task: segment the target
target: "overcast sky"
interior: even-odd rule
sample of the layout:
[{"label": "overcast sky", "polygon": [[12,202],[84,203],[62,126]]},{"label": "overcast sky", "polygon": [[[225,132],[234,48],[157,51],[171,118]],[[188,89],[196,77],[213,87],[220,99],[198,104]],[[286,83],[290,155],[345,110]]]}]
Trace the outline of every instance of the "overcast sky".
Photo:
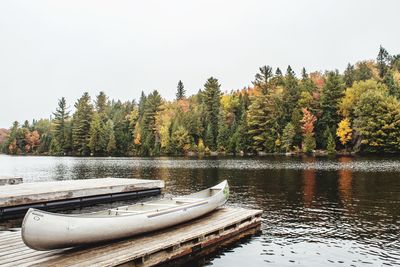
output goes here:
[{"label": "overcast sky", "polygon": [[22,121],[34,118],[47,118],[56,107],[58,98],[65,96],[70,106],[87,90],[94,97],[101,89],[112,98],[124,100],[138,99],[142,90],[148,93],[156,88],[166,99],[173,99],[178,80],[182,80],[189,95],[195,93],[211,75],[218,78],[224,91],[241,88],[250,84],[259,66],[268,65],[285,69],[289,63],[298,74],[303,66],[308,70],[344,69],[348,62],[375,58],[381,43],[392,54],[400,53],[400,31],[398,20],[400,1],[379,0],[373,1],[328,0],[224,1],[176,1],[172,0],[148,1],[39,1],[1,0],[0,5],[0,127],[9,128],[14,120]]}]

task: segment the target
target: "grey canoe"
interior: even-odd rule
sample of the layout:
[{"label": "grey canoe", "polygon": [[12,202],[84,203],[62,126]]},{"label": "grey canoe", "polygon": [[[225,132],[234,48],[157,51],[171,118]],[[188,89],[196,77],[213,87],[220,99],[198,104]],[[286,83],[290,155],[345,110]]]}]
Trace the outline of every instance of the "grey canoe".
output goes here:
[{"label": "grey canoe", "polygon": [[71,247],[117,239],[148,232],[185,222],[203,215],[212,211],[224,204],[227,200],[229,196],[229,187],[226,180],[217,185],[202,191],[189,195],[172,198],[166,198],[155,201],[142,203],[110,209],[98,212],[82,214],[60,214],[47,212],[35,209],[30,209],[25,216],[22,225],[22,238],[25,244],[31,248],[38,250],[46,250]]}]

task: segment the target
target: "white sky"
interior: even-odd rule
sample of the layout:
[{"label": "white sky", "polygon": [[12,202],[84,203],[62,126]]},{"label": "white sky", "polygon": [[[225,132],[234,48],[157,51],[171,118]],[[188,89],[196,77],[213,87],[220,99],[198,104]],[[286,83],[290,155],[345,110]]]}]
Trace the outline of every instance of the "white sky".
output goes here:
[{"label": "white sky", "polygon": [[56,107],[58,98],[65,96],[70,106],[87,90],[93,97],[102,89],[112,98],[124,100],[138,99],[142,89],[147,93],[156,88],[166,99],[173,99],[178,79],[182,80],[189,95],[202,87],[208,77],[213,76],[219,79],[223,90],[239,89],[250,84],[259,67],[266,64],[285,70],[289,63],[298,74],[304,65],[307,70],[344,69],[348,62],[375,58],[381,43],[392,54],[400,54],[400,38],[398,20],[400,1],[394,0],[331,0],[221,1],[217,0],[187,1],[151,1],[70,1],[35,1],[1,0],[0,5],[0,127],[9,128],[13,120],[47,118]]}]

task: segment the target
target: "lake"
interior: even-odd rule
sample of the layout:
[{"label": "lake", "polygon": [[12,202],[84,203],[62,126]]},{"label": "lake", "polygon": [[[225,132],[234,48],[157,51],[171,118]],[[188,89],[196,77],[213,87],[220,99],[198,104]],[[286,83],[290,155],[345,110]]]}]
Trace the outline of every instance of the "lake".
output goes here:
[{"label": "lake", "polygon": [[[154,158],[84,158],[62,157],[17,157],[0,155],[0,176],[22,176],[25,182],[72,179],[82,179],[112,176],[130,178],[161,179],[165,181],[166,187],[163,193],[167,195],[179,195],[194,192],[211,186],[227,178],[232,192],[227,205],[259,209],[263,209],[262,233],[201,259],[186,264],[187,266],[200,265],[228,266],[400,266],[400,159],[395,157],[340,157],[330,158],[271,156],[252,158],[239,157],[173,158],[164,157]],[[84,208],[83,211],[92,211],[120,205],[122,203],[113,203]],[[0,228],[19,226],[20,221],[0,221]]]}]

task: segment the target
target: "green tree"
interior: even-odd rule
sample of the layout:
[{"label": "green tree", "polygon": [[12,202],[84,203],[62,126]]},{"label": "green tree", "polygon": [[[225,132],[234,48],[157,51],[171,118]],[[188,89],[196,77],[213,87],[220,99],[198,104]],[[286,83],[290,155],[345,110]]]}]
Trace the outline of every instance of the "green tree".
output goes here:
[{"label": "green tree", "polygon": [[364,61],[357,63],[354,75],[355,77],[355,81],[365,81],[371,79],[373,76],[371,68],[368,66],[368,62]]},{"label": "green tree", "polygon": [[269,81],[273,76],[272,68],[269,66],[263,66],[259,68],[259,70],[260,72],[255,75],[255,79],[253,83],[254,85],[258,87],[262,90],[264,94],[267,94],[268,92],[269,85]]},{"label": "green tree", "polygon": [[92,155],[96,155],[94,156],[100,155],[104,152],[104,148],[106,144],[104,144],[104,140],[102,135],[104,134],[104,128],[101,121],[100,115],[96,112],[95,112],[93,116],[90,128],[89,135],[89,144],[88,144],[91,151]]},{"label": "green tree", "polygon": [[284,88],[285,88],[284,95],[284,100],[285,100],[283,104],[285,111],[285,116],[284,125],[288,122],[290,121],[291,115],[294,110],[297,106],[298,101],[300,96],[300,92],[298,84],[298,81],[293,70],[292,69],[290,65],[289,65],[286,72]]},{"label": "green tree", "polygon": [[320,144],[322,147],[326,147],[326,137],[323,136],[323,131],[328,127],[330,127],[333,133],[336,132],[336,126],[340,121],[341,119],[338,113],[339,105],[344,93],[344,84],[342,79],[337,70],[334,72],[328,72],[325,85],[323,88],[321,99],[321,116],[317,124],[317,136],[319,140],[321,140]]},{"label": "green tree", "polygon": [[292,147],[293,143],[296,132],[294,127],[292,123],[288,122],[283,131],[282,138],[283,147],[287,153],[289,151],[293,148]]},{"label": "green tree", "polygon": [[150,94],[148,96],[145,104],[143,117],[142,122],[142,137],[143,141],[142,150],[142,154],[147,155],[153,155],[158,154],[160,147],[160,142],[159,137],[157,131],[156,118],[157,112],[161,111],[162,99],[157,90],[155,90]]},{"label": "green tree", "polygon": [[392,96],[389,96],[385,91],[370,90],[361,95],[361,96],[355,107],[354,113],[356,117],[354,121],[354,128],[361,137],[362,148],[364,151],[375,152],[400,152],[400,102]]},{"label": "green tree", "polygon": [[181,80],[179,80],[177,87],[176,99],[179,100],[180,100],[185,98],[185,94],[186,92],[184,88],[184,86]]},{"label": "green tree", "polygon": [[172,146],[174,151],[179,154],[182,154],[189,150],[191,143],[191,139],[189,134],[187,130],[182,126],[181,126],[174,132],[173,133],[171,139]]},{"label": "green tree", "polygon": [[55,112],[53,112],[54,117],[53,122],[53,135],[54,137],[52,151],[55,154],[66,154],[70,148],[69,131],[70,130],[67,126],[68,121],[69,117],[69,113],[65,98],[63,96],[58,102],[58,106]]},{"label": "green tree", "polygon": [[400,99],[400,86],[395,80],[391,71],[386,71],[386,73],[384,77],[383,78],[383,82],[387,87],[389,91],[389,94],[397,98],[398,99]]},{"label": "green tree", "polygon": [[348,117],[352,121],[354,118],[354,109],[357,105],[360,98],[364,93],[371,91],[380,91],[387,92],[388,89],[385,85],[374,80],[369,80],[365,81],[355,82],[352,87],[346,89],[343,97],[340,102],[339,107],[340,114],[344,117]]},{"label": "green tree", "polygon": [[204,86],[203,99],[206,110],[205,116],[206,118],[206,127],[207,131],[206,136],[206,145],[209,149],[214,150],[217,148],[218,124],[219,115],[220,107],[220,95],[221,97],[220,85],[217,79],[210,77],[207,81]]},{"label": "green tree", "polygon": [[90,96],[86,91],[81,98],[75,103],[76,110],[73,116],[72,136],[73,148],[76,154],[84,156],[88,155],[90,150],[88,145],[90,136],[89,134],[93,113],[93,107],[90,101]]},{"label": "green tree", "polygon": [[382,80],[384,76],[385,76],[387,71],[388,71],[389,65],[391,61],[390,56],[386,49],[381,46],[380,45],[379,52],[377,58],[377,66],[379,74],[379,76]]},{"label": "green tree", "polygon": [[349,63],[348,64],[345,71],[344,72],[344,80],[346,87],[350,87],[352,86],[355,79],[355,72],[354,65],[353,65]]},{"label": "green tree", "polygon": [[104,124],[107,120],[107,112],[109,112],[108,99],[106,95],[102,90],[97,96],[95,102],[95,104],[96,110],[100,117],[101,123]]},{"label": "green tree", "polygon": [[116,145],[116,141],[114,131],[114,125],[112,121],[113,120],[108,120],[105,125],[104,133],[104,137],[102,138],[107,138],[109,139],[105,139],[107,143],[106,150],[108,155],[112,156],[116,154],[115,153],[117,149]]}]

